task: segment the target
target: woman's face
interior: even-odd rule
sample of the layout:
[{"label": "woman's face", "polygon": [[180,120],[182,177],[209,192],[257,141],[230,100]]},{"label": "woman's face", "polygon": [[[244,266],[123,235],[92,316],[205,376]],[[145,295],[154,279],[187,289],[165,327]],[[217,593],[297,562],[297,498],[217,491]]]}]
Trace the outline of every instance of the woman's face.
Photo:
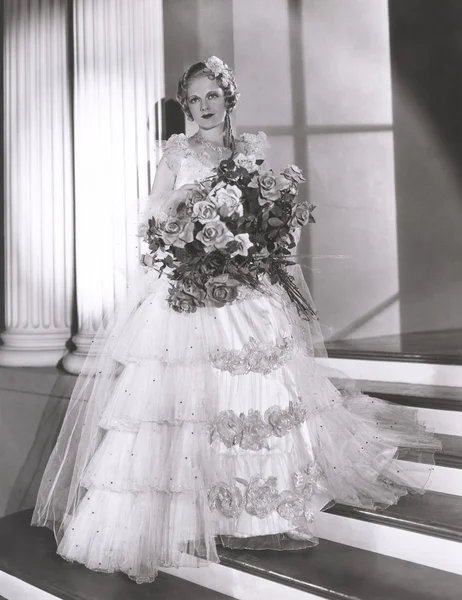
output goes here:
[{"label": "woman's face", "polygon": [[191,113],[195,121],[201,129],[209,130],[223,123],[226,113],[223,91],[217,83],[215,79],[210,79],[206,76],[192,78],[189,84],[188,89],[188,105]]}]

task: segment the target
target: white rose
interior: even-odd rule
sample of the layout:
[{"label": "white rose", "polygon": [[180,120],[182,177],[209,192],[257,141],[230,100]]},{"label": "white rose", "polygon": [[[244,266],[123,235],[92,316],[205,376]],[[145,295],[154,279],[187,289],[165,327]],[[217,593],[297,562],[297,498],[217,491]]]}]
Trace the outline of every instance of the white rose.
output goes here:
[{"label": "white rose", "polygon": [[195,203],[193,207],[192,213],[192,217],[198,221],[203,224],[214,220],[219,219],[216,203],[209,199],[210,200],[203,200]]},{"label": "white rose", "polygon": [[229,242],[233,240],[234,236],[227,228],[225,224],[218,220],[214,220],[205,224],[202,230],[198,232],[196,237],[204,246],[205,252],[210,252],[215,249],[224,249]]},{"label": "white rose", "polygon": [[233,214],[243,215],[243,207],[241,202],[242,192],[237,186],[227,184],[225,187],[222,187],[216,191],[214,189],[214,197],[219,210],[219,214],[225,217],[230,216]]},{"label": "white rose", "polygon": [[234,160],[236,166],[243,168],[250,172],[254,171],[256,168],[256,156],[251,154],[252,155],[245,155],[241,153]]},{"label": "white rose", "polygon": [[233,241],[237,241],[239,243],[239,247],[233,252],[232,252],[230,256],[233,257],[237,255],[248,256],[248,251],[253,245],[249,238],[249,234],[245,233],[243,234],[239,234],[235,236]]}]

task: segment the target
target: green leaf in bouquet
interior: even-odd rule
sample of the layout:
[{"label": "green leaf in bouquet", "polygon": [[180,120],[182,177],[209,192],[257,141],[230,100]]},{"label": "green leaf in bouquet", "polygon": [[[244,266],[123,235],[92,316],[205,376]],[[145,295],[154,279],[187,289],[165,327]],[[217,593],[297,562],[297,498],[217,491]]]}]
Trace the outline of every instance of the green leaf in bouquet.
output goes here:
[{"label": "green leaf in bouquet", "polygon": [[275,203],[272,207],[271,209],[271,213],[272,213],[274,217],[280,217],[283,215],[283,211],[281,205],[280,207],[279,203]]},{"label": "green leaf in bouquet", "polygon": [[173,267],[174,265],[174,261],[172,256],[171,255],[167,255],[164,260],[164,263],[169,267]]},{"label": "green leaf in bouquet", "polygon": [[199,240],[194,240],[190,245],[193,251],[200,252],[202,252],[204,248],[203,247],[203,246]]},{"label": "green leaf in bouquet", "polygon": [[188,255],[187,251],[183,250],[185,249],[177,248],[175,252],[175,258],[180,261],[185,261]]},{"label": "green leaf in bouquet", "polygon": [[239,185],[246,189],[250,182],[252,178],[252,177],[245,169],[245,173],[242,173],[239,178]]},{"label": "green leaf in bouquet", "polygon": [[226,250],[231,253],[239,249],[240,245],[239,241],[235,240],[231,240],[226,246]]},{"label": "green leaf in bouquet", "polygon": [[243,191],[245,199],[258,205],[259,192],[258,188],[250,188],[248,187]]},{"label": "green leaf in bouquet", "polygon": [[268,224],[273,227],[279,227],[285,224],[284,223],[281,219],[280,219],[277,217],[272,217],[268,219]]}]

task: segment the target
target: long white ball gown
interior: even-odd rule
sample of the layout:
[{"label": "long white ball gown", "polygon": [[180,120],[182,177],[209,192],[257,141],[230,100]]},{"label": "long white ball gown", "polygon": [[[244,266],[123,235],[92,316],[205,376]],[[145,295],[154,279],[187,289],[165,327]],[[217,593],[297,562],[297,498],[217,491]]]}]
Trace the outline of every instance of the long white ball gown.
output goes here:
[{"label": "long white ball gown", "polygon": [[[198,566],[217,560],[217,541],[232,547],[294,549],[316,544],[316,518],[321,508],[331,501],[362,507],[389,506],[410,490],[423,491],[431,471],[430,465],[397,462],[397,447],[438,448],[439,444],[417,419],[415,411],[364,396],[347,386],[338,390],[314,359],[324,352],[318,325],[301,320],[280,287],[268,285],[266,293],[242,291],[237,301],[223,308],[204,307],[191,314],[177,313],[167,306],[168,279],[140,267],[140,275],[125,304],[99,334],[101,351],[89,374],[78,378],[58,441],[44,473],[32,524],[54,528],[60,556],[105,572],[122,571],[138,582],[153,581],[160,566]],[[206,153],[196,154],[183,134],[167,141],[164,157],[175,176],[175,188],[211,175],[213,165]],[[243,134],[238,144],[248,154],[260,153],[265,143],[264,135]],[[297,268],[293,272],[307,298],[309,293]]]}]

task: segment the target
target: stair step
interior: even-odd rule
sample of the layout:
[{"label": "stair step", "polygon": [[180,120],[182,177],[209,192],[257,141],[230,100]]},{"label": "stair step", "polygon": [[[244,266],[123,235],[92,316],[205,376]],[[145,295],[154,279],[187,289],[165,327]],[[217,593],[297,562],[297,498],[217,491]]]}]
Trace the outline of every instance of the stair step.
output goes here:
[{"label": "stair step", "polygon": [[153,584],[138,585],[123,574],[107,574],[94,572],[79,564],[67,562],[57,555],[54,537],[49,529],[30,527],[32,510],[19,512],[0,519],[0,570],[56,597],[65,600],[150,600],[154,599],[185,600],[199,599],[204,600],[229,600],[231,597],[161,572]]},{"label": "stair step", "polygon": [[347,358],[373,360],[390,361],[420,362],[445,365],[462,365],[462,330],[449,330],[447,331],[419,332],[368,338],[329,341],[325,343],[330,358]]},{"label": "stair step", "polygon": [[323,598],[338,600],[459,600],[462,588],[462,576],[340,544],[320,539],[319,545],[313,548],[296,552],[231,550],[226,548],[219,548],[219,554],[222,564]]},{"label": "stair step", "polygon": [[[287,597],[281,594],[281,586],[303,592],[310,598],[314,596],[337,600],[452,600],[459,599],[462,586],[462,576],[321,539],[319,545],[311,549],[294,552],[232,550],[219,547],[219,555],[223,567],[230,567],[276,584],[275,595],[271,595],[271,586],[266,588],[266,598]],[[54,538],[49,530],[29,527],[31,511],[25,511],[0,519],[0,570],[64,600],[114,600],[118,599],[142,600],[156,598],[174,600],[191,599],[210,600],[224,600],[233,597],[160,572],[154,584],[137,585],[121,574],[104,574],[91,571],[78,564],[66,562],[56,555]],[[237,575],[227,591],[237,598],[241,598],[241,586]],[[205,573],[210,569],[196,570]]]},{"label": "stair step", "polygon": [[462,405],[462,388],[458,387],[439,385],[421,384],[397,382],[370,380],[361,380],[356,383],[361,390],[371,393],[377,392],[387,394],[396,394],[402,396],[406,396],[427,398],[450,399],[459,400]]},{"label": "stair step", "polygon": [[[413,384],[407,383],[399,383],[383,381],[357,380],[356,385],[360,391],[366,394],[405,406],[448,411],[462,411],[462,388],[458,387]],[[333,380],[342,388],[342,379]]]},{"label": "stair step", "polygon": [[[462,469],[462,436],[457,436],[441,434],[435,435],[443,443],[443,448],[435,453],[434,458],[435,465],[455,469]],[[398,459],[412,462],[416,462],[430,464],[431,458],[427,452],[414,449],[400,449],[398,455]]]},{"label": "stair step", "polygon": [[458,496],[428,491],[424,495],[416,494],[410,494],[401,498],[397,504],[391,506],[384,510],[374,510],[337,504],[327,509],[326,513],[352,518],[407,530],[459,542],[462,542],[462,499]]},{"label": "stair step", "polygon": [[[414,396],[377,392],[372,392],[368,390],[364,392],[364,393],[393,403],[411,407],[456,412],[462,411],[462,397],[454,398]],[[460,388],[456,388],[460,394],[461,392]]]},{"label": "stair step", "polygon": [[[462,386],[454,386],[407,383],[400,383],[386,380],[386,375],[384,372],[384,378],[375,380],[365,379],[355,379],[355,388],[363,393],[396,404],[413,408],[417,410],[419,420],[425,423],[429,429],[441,434],[459,436],[462,431]],[[339,389],[348,389],[351,383],[350,375],[345,379],[342,375],[342,365],[331,367],[326,365],[329,369],[333,369],[337,376],[329,377]],[[460,378],[462,383],[462,365],[460,368]],[[421,365],[424,369],[426,365]]]}]

